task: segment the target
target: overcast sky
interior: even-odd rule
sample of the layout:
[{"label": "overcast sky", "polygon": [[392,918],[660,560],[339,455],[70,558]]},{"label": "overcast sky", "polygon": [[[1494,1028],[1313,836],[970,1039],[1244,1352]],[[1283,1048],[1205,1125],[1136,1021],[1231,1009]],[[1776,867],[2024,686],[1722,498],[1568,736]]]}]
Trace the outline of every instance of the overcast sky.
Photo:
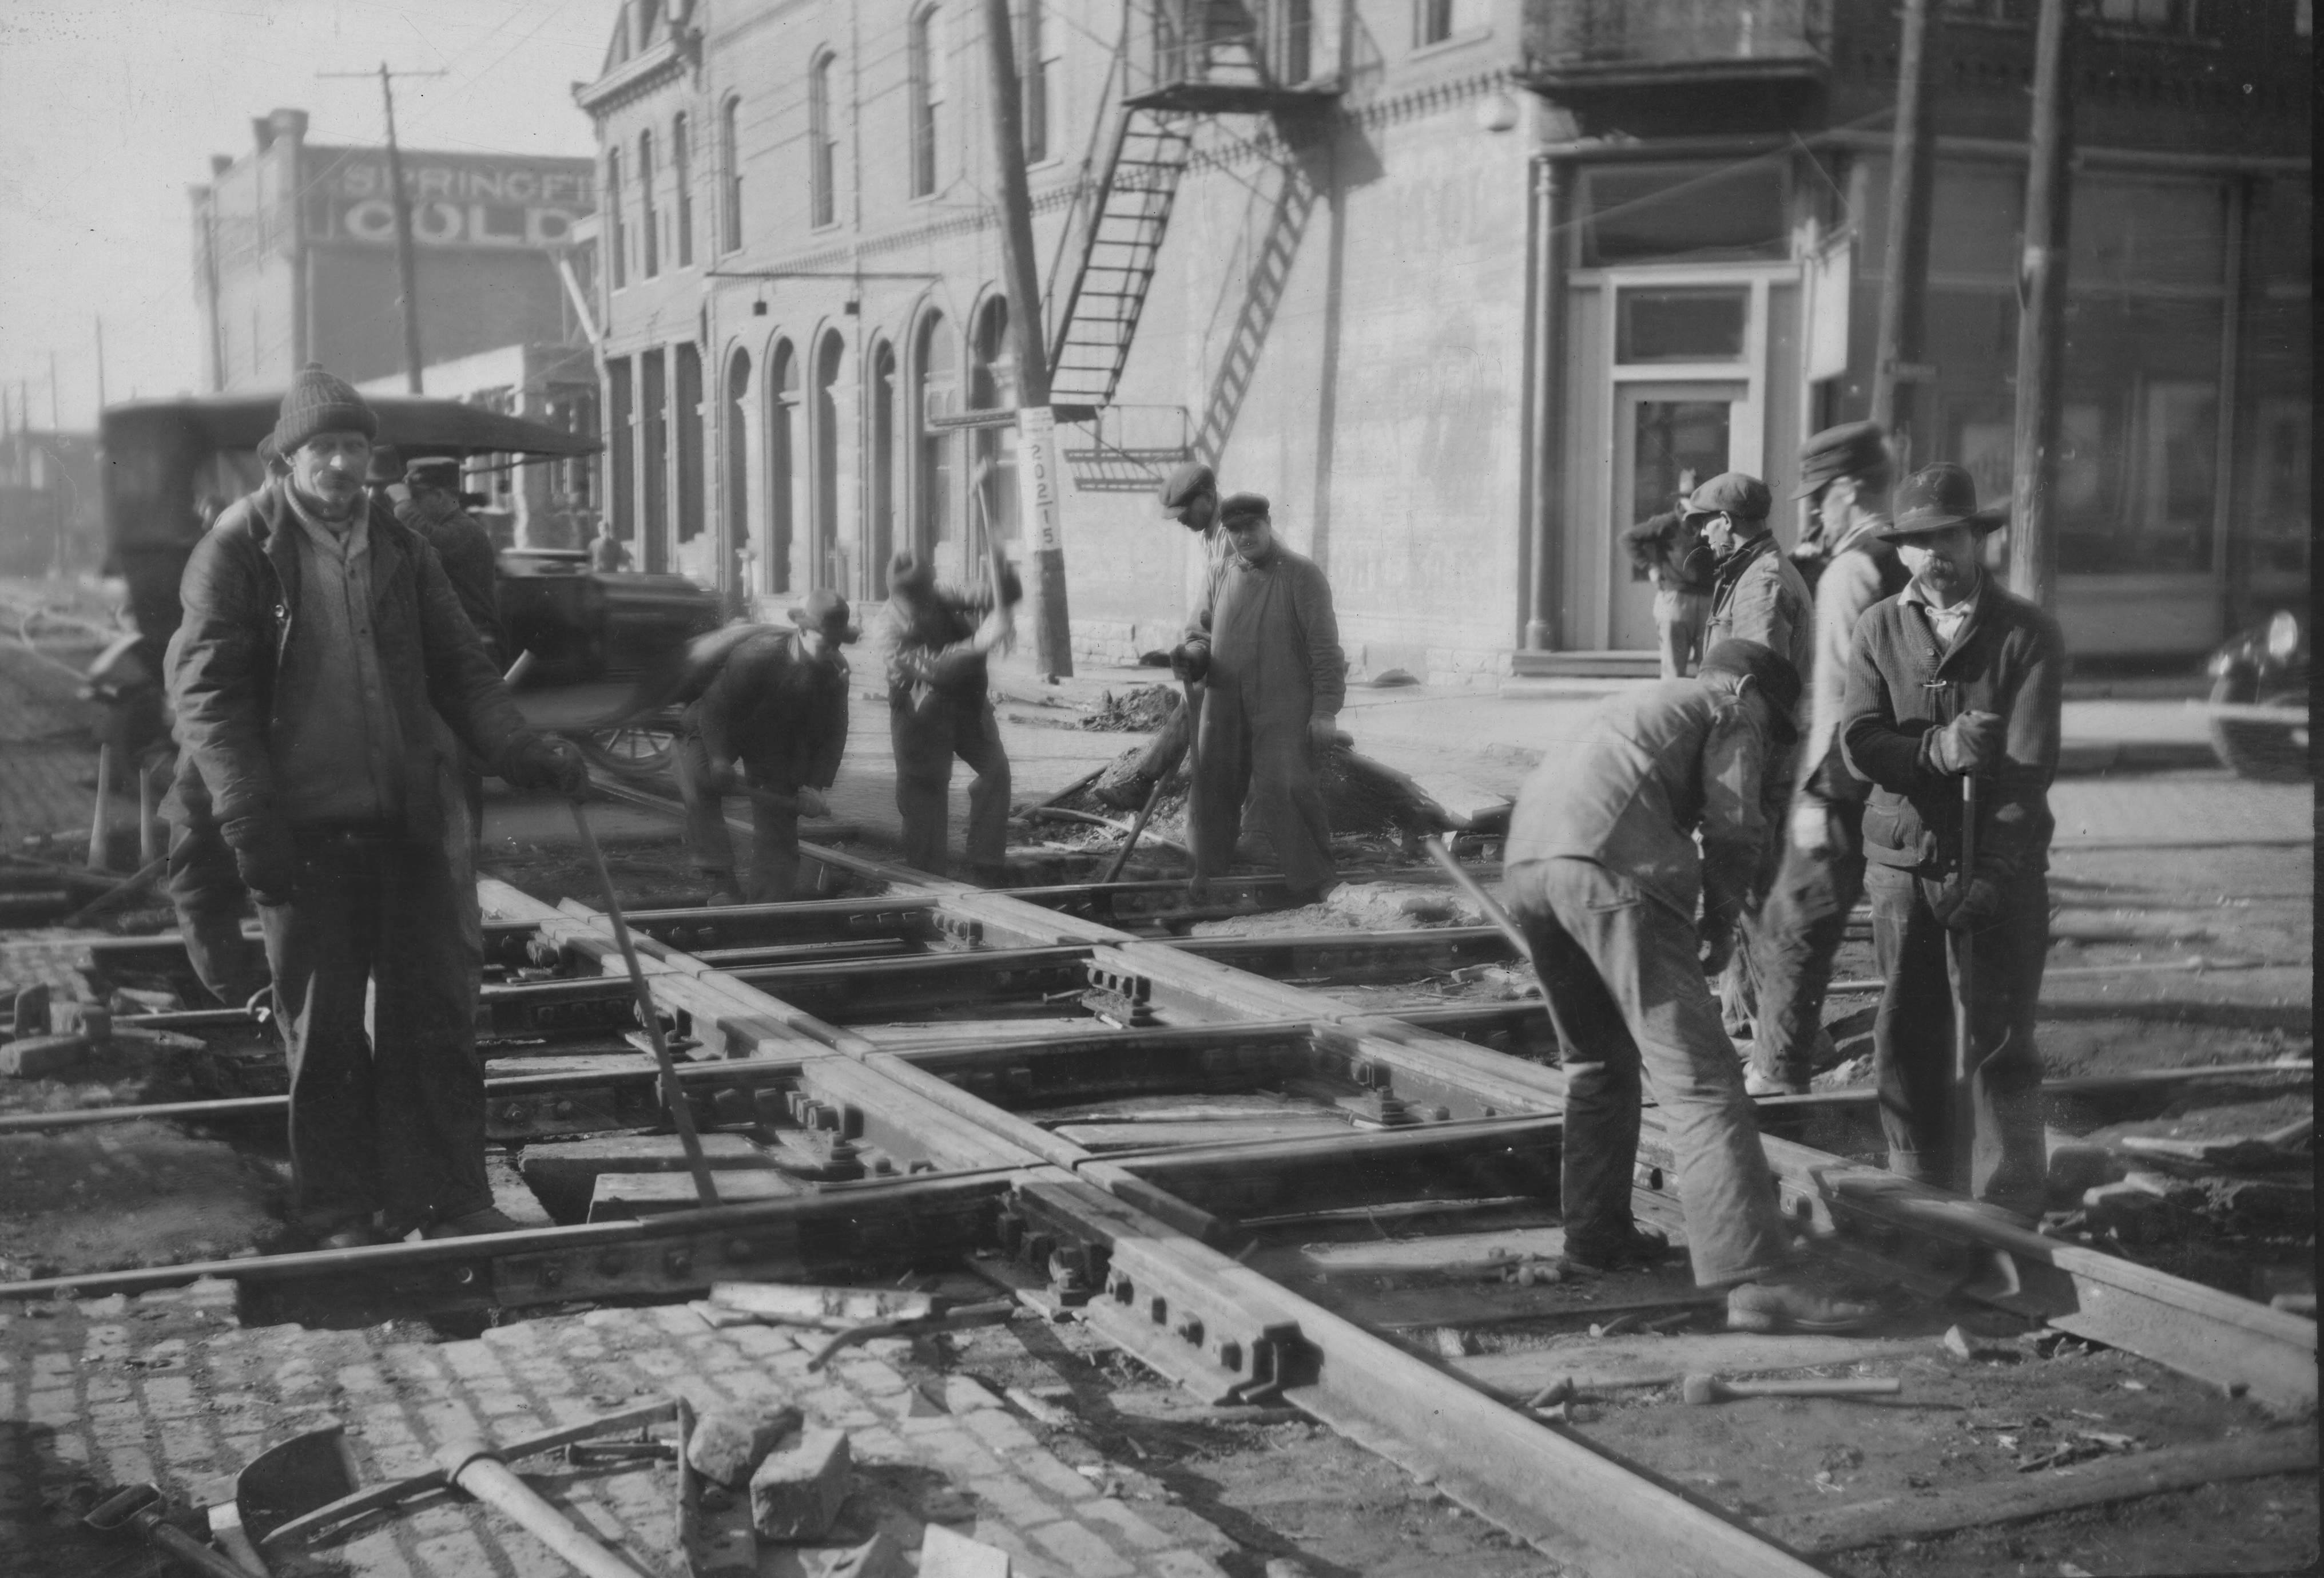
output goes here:
[{"label": "overcast sky", "polygon": [[201,377],[187,185],[207,182],[213,152],[241,156],[254,147],[250,120],[281,106],[309,110],[312,142],[376,143],[383,139],[377,80],[318,80],[319,70],[443,69],[449,75],[397,84],[399,138],[409,147],[571,156],[593,152],[589,122],[570,98],[570,83],[595,77],[617,5],[613,0],[0,0],[0,377],[13,415],[18,380],[30,381],[32,425],[50,425],[49,357],[55,351],[64,426],[92,427],[97,405],[96,318],[103,318],[106,399],[191,392]]}]

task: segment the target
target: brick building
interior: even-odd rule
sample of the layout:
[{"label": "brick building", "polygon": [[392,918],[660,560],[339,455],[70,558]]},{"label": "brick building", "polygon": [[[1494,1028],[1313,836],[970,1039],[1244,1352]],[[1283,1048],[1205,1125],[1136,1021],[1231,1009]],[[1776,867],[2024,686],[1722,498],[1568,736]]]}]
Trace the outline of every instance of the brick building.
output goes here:
[{"label": "brick building", "polygon": [[[1097,408],[1065,433],[1065,539],[1077,649],[1113,657],[1154,645],[1178,622],[1190,543],[1154,517],[1151,476],[1189,453],[1275,501],[1278,526],[1331,572],[1354,663],[1460,675],[1634,666],[1650,642],[1646,593],[1613,548],[1616,531],[1695,478],[1732,466],[1762,474],[1785,496],[1803,431],[1864,412],[1870,391],[1898,23],[1884,0],[1011,0],[1046,315],[1060,405]],[[780,601],[818,583],[876,599],[890,549],[914,544],[968,575],[987,515],[1014,540],[1012,437],[976,416],[1012,400],[979,5],[965,0],[629,0],[597,79],[576,91],[599,134],[609,512],[641,558]],[[2060,540],[2061,612],[2078,654],[2172,657],[2199,651],[2254,608],[2304,595],[2309,456],[2309,5],[2303,1],[2089,0],[2073,95],[2079,139]],[[2033,0],[1951,0],[1944,15],[1930,330],[1934,378],[1917,459],[1962,458],[1992,500],[2006,495]]]}]

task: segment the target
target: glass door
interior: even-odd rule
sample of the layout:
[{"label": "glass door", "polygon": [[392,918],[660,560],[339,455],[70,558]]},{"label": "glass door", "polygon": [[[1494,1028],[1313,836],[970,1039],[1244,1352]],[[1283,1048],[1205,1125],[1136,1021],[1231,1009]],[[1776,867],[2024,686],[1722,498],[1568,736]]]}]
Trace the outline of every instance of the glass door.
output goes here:
[{"label": "glass door", "polygon": [[1652,614],[1653,582],[1635,567],[1620,539],[1631,527],[1658,512],[1672,510],[1699,484],[1728,469],[1750,469],[1738,457],[1742,425],[1737,409],[1748,399],[1748,383],[1738,382],[1669,383],[1625,382],[1617,386],[1611,530],[1617,545],[1610,558],[1609,646],[1615,650],[1652,649],[1657,642]]}]

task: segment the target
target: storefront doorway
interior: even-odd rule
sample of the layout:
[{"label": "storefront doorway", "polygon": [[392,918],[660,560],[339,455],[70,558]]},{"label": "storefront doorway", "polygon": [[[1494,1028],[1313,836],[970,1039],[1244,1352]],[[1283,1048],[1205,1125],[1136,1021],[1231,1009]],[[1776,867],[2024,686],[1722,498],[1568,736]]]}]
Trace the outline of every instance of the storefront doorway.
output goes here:
[{"label": "storefront doorway", "polygon": [[[1622,530],[1674,506],[1701,482],[1727,470],[1747,468],[1736,445],[1743,427],[1736,409],[1748,399],[1747,383],[1640,383],[1618,384],[1614,434],[1613,518]],[[1617,651],[1653,647],[1656,642],[1651,611],[1653,586],[1644,573],[1634,568],[1627,552],[1610,556],[1609,646]]]}]

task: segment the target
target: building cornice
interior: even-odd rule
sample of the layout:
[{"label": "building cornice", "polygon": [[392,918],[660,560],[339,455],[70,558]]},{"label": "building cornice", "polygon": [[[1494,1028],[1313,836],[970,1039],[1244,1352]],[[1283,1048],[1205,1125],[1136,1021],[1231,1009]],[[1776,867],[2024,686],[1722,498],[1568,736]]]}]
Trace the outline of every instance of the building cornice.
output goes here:
[{"label": "building cornice", "polygon": [[683,71],[699,70],[703,35],[698,28],[686,26],[595,82],[577,86],[572,94],[577,106],[600,122],[610,113],[677,79]]}]

